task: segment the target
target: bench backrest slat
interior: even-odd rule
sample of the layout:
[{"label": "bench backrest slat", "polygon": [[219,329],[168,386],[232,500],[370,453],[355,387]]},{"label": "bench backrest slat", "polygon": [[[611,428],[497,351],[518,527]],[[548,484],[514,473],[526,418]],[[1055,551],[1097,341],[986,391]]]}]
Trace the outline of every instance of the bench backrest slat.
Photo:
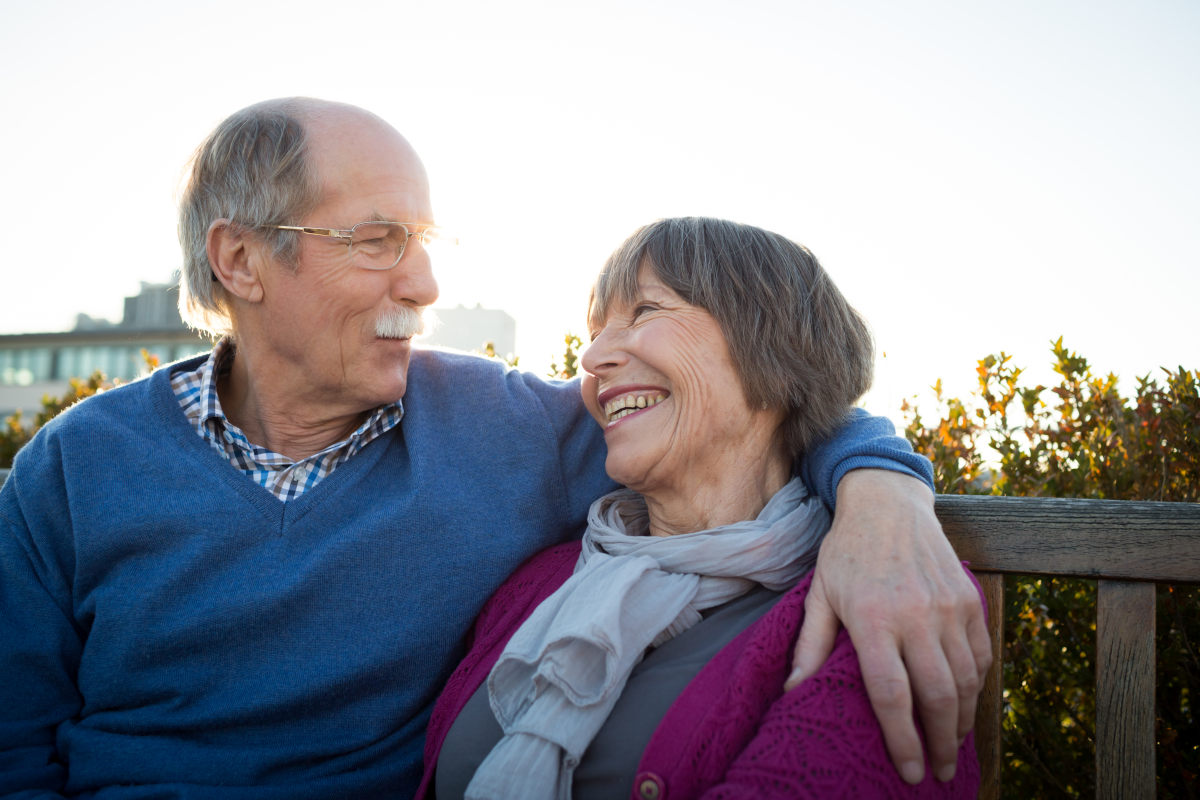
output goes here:
[{"label": "bench backrest slat", "polygon": [[1153,798],[1155,794],[1155,585],[1151,583],[1101,580],[1098,585],[1097,602],[1096,685],[1096,776],[1097,796],[1104,798]]},{"label": "bench backrest slat", "polygon": [[970,561],[974,570],[1025,574],[1141,580],[1163,583],[1200,583],[1200,554],[1197,547],[1197,532],[1200,528],[1200,505],[1180,503],[942,495],[937,497],[937,514],[961,558]]}]

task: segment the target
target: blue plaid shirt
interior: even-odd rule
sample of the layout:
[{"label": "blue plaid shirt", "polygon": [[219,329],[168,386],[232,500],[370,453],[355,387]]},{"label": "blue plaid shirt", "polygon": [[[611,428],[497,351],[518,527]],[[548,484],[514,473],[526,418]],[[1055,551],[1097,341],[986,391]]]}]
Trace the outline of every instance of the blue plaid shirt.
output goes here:
[{"label": "blue plaid shirt", "polygon": [[400,401],[379,407],[347,438],[299,461],[251,443],[242,430],[225,418],[217,392],[217,378],[231,369],[235,348],[230,339],[221,339],[208,357],[196,370],[176,372],[171,378],[172,388],[187,418],[199,435],[241,471],[283,501],[298,497],[376,438],[398,425],[403,416],[403,407]]}]

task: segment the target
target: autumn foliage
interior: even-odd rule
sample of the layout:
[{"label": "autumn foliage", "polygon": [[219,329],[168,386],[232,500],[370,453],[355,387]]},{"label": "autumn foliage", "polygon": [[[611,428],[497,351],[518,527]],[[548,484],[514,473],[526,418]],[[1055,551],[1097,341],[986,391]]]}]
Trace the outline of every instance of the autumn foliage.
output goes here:
[{"label": "autumn foliage", "polygon": [[[976,393],[964,400],[945,396],[940,381],[934,387],[937,419],[930,419],[906,402],[906,434],[914,447],[933,461],[937,486],[944,493],[1200,502],[1200,372],[1179,368],[1137,378],[1133,397],[1122,396],[1116,375],[1096,376],[1085,358],[1068,350],[1060,339],[1051,346],[1058,382],[1055,386],[1025,385],[1022,372],[1004,352],[978,361]],[[1082,580],[1037,580],[1006,577],[1004,765],[1004,793],[1012,798],[1083,797],[1094,795],[1094,734],[1095,582]],[[1195,705],[1200,698],[1200,588],[1164,585],[1158,592],[1156,712],[1159,797],[1196,798],[1200,772],[1200,722]]]}]

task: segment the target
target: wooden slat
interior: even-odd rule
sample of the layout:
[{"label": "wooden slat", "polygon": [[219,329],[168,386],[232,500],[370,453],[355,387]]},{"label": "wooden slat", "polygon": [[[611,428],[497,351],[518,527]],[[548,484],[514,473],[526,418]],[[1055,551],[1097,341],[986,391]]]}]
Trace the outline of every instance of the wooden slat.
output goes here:
[{"label": "wooden slat", "polygon": [[975,571],[1155,581],[1165,583],[1200,583],[1200,504],[977,496],[938,495],[935,506],[942,526],[961,558],[970,562]]},{"label": "wooden slat", "polygon": [[985,573],[977,576],[983,590],[989,612],[988,624],[992,647],[993,660],[985,679],[984,685],[978,700],[975,725],[975,745],[981,768],[981,779],[979,796],[980,800],[997,800],[1000,796],[1001,740],[1002,705],[1003,701],[1002,667],[1004,615],[1004,598],[1003,575],[994,573]]},{"label": "wooden slat", "polygon": [[1124,800],[1155,797],[1154,691],[1155,687],[1155,585],[1150,583],[1100,580],[1098,584],[1097,608],[1096,767],[1097,797]]},{"label": "wooden slat", "polygon": [[981,695],[976,724],[976,745],[982,770],[980,798],[1000,796],[1002,685],[1003,573],[1098,579],[1096,722],[1096,776],[1097,798],[1150,798],[1155,796],[1154,687],[1155,654],[1154,649],[1155,583],[1200,583],[1200,504],[938,495],[936,512],[951,543],[980,579],[993,614],[988,623],[996,656]]}]

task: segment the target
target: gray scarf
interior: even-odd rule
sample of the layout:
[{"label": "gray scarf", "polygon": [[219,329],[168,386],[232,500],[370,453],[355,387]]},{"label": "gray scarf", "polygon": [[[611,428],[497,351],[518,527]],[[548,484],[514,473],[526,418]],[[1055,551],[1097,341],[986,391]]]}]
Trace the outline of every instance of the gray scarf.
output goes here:
[{"label": "gray scarf", "polygon": [[465,795],[470,800],[498,800],[515,797],[550,800],[570,799],[573,772],[623,690],[628,677],[648,647],[660,645],[699,622],[701,611],[733,600],[758,584],[778,592],[793,585],[812,568],[830,519],[823,505],[809,494],[799,479],[793,479],[771,498],[757,518],[703,531],[666,537],[649,537],[645,501],[627,488],[601,497],[591,507],[581,555],[572,577],[540,605],[512,637],[487,679],[489,702],[505,735],[477,769]]}]

